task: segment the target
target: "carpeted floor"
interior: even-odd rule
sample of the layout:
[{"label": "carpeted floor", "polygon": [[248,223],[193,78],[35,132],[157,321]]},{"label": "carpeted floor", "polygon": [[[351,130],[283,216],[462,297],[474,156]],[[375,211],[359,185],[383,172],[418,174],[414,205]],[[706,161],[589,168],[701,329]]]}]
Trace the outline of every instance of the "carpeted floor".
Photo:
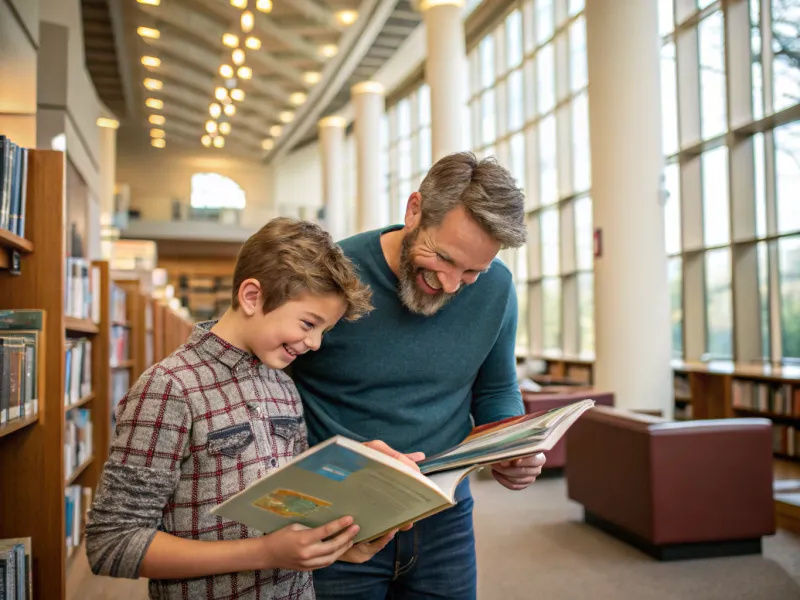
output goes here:
[{"label": "carpeted floor", "polygon": [[566,499],[566,488],[564,479],[541,479],[524,492],[510,492],[491,480],[478,476],[472,480],[476,505],[475,520],[477,542],[480,600],[615,600],[619,599],[652,600],[800,600],[800,537],[781,531],[764,541],[764,555],[661,563],[608,535],[582,523],[582,507]]}]

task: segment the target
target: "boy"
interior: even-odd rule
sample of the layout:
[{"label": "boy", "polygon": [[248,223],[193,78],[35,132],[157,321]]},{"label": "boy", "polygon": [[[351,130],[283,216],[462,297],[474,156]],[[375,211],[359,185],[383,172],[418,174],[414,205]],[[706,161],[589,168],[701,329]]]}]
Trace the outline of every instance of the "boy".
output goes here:
[{"label": "boy", "polygon": [[[290,378],[282,372],[297,356],[320,347],[323,333],[343,317],[352,321],[371,311],[371,291],[360,282],[351,263],[323,230],[313,224],[280,218],[271,221],[244,243],[240,251],[234,273],[232,307],[216,322],[198,323],[186,343],[169,356],[143,373],[118,406],[116,432],[86,528],[87,553],[94,573],[127,578],[148,577],[151,599],[314,599],[311,571],[341,560],[363,563],[389,542],[393,532],[376,541],[352,546],[358,528],[348,516],[313,530],[292,524],[270,535],[261,535],[242,525],[209,514],[209,510],[274,468],[278,468],[308,447],[299,394]],[[369,442],[374,447],[411,463],[380,442]]]}]

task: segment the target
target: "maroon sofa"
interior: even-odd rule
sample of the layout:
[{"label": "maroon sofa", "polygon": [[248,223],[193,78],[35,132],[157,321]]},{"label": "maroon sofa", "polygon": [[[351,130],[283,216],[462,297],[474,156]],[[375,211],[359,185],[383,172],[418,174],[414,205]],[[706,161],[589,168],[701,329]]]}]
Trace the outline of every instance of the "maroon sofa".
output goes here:
[{"label": "maroon sofa", "polygon": [[674,422],[601,405],[588,411],[570,428],[566,449],[570,458],[566,468],[568,497],[583,505],[586,521],[662,560],[668,560],[761,553],[761,537],[775,533],[775,513],[772,488],[772,425],[768,419],[748,418]]},{"label": "maroon sofa", "polygon": [[[532,413],[560,407],[586,399],[593,399],[597,405],[614,406],[614,393],[601,391],[588,387],[582,388],[569,386],[545,388],[542,392],[522,392],[526,413]],[[549,470],[560,469],[566,465],[566,439],[570,434],[569,430],[565,436],[555,445],[553,449],[545,453],[547,461],[544,468]]]}]

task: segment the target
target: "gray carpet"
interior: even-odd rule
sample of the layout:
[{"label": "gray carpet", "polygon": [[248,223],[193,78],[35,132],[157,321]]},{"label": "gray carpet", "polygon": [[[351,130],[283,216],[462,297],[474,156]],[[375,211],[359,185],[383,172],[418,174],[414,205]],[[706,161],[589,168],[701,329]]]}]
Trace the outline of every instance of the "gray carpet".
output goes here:
[{"label": "gray carpet", "polygon": [[479,572],[479,600],[611,600],[624,599],[647,600],[800,600],[800,537],[782,531],[764,540],[764,555],[661,563],[608,535],[582,523],[582,508],[567,499],[565,481],[561,479],[542,479],[523,492],[508,491],[482,474],[472,479],[476,506],[475,519]]}]

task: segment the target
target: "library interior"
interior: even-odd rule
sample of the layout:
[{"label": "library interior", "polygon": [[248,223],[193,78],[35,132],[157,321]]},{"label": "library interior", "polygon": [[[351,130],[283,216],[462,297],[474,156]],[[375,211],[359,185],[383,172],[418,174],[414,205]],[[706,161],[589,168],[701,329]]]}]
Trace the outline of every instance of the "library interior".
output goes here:
[{"label": "library interior", "polygon": [[95,575],[86,554],[86,523],[114,437],[119,402],[142,373],[184,345],[198,322],[218,319],[232,306],[234,265],[243,242],[280,215],[315,222],[339,240],[406,222],[408,202],[435,162],[457,151],[497,160],[524,193],[525,245],[500,249],[491,269],[508,269],[516,297],[516,375],[525,413],[549,410],[588,398],[596,402],[549,452],[538,480],[521,492],[502,488],[485,469],[471,475],[478,599],[800,599],[800,0],[112,0],[0,0],[0,599],[54,600],[147,599],[149,581]]}]

